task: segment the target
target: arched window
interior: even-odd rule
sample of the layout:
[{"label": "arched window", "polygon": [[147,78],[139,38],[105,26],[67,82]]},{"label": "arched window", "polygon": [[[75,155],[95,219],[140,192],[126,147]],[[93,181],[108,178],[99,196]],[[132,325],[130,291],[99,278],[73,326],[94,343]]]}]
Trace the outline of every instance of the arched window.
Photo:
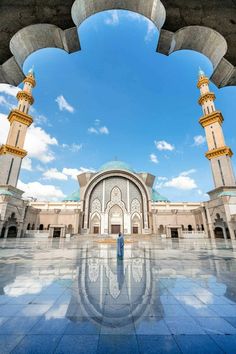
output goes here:
[{"label": "arched window", "polygon": [[31,230],[34,230],[35,228],[35,224],[32,224],[32,226]]},{"label": "arched window", "polygon": [[201,224],[201,230],[204,231],[204,226],[205,225]]},{"label": "arched window", "polygon": [[44,229],[44,225],[42,224],[40,224],[39,229],[39,230],[43,230]]},{"label": "arched window", "polygon": [[30,223],[28,223],[27,228],[27,230],[30,230],[30,225],[31,227]]},{"label": "arched window", "polygon": [[192,225],[188,225],[188,231],[192,231],[193,230]]},{"label": "arched window", "polygon": [[48,224],[47,229],[48,231],[50,227],[50,224]]}]

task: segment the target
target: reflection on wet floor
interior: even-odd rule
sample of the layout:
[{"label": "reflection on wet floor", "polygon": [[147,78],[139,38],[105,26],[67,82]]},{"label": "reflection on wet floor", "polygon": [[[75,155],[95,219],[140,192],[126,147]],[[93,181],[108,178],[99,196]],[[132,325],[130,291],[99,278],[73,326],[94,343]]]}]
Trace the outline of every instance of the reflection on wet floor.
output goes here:
[{"label": "reflection on wet floor", "polygon": [[41,240],[25,239],[0,241],[0,353],[147,353],[236,353],[236,256],[235,245],[229,241],[193,240],[161,240],[155,237],[133,238],[125,246],[125,256],[123,262],[116,259],[116,245],[112,242],[97,242],[98,238],[87,238],[81,237],[70,240]]}]

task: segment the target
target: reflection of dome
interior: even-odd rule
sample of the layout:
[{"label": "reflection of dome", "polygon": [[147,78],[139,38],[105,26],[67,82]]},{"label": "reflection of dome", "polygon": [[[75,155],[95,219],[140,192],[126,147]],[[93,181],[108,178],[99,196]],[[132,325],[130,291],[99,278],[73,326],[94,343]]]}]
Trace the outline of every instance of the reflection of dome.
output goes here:
[{"label": "reflection of dome", "polygon": [[157,202],[169,202],[168,198],[165,197],[160,194],[154,189],[152,189],[152,201]]},{"label": "reflection of dome", "polygon": [[65,202],[69,201],[67,202],[76,202],[80,201],[80,191],[78,190],[74,192],[70,195],[66,197],[63,201]]},{"label": "reflection of dome", "polygon": [[99,168],[99,172],[103,171],[112,170],[123,170],[128,171],[133,173],[135,172],[130,165],[122,161],[110,161],[106,163]]}]

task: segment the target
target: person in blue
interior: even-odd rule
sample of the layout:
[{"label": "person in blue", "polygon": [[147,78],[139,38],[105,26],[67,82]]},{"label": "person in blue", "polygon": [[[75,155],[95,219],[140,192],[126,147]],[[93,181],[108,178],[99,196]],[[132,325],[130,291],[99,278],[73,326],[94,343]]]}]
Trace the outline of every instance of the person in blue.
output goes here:
[{"label": "person in blue", "polygon": [[117,241],[117,255],[118,259],[123,260],[124,254],[124,238],[122,234],[120,233],[119,233]]}]

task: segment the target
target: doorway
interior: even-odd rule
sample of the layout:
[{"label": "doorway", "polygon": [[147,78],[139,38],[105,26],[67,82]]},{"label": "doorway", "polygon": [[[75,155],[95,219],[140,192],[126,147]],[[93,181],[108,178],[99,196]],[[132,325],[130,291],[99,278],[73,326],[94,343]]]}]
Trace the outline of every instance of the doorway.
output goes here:
[{"label": "doorway", "polygon": [[11,226],[10,228],[9,226],[8,233],[7,237],[10,238],[16,238],[17,236],[17,230],[16,226]]},{"label": "doorway", "polygon": [[94,226],[93,230],[93,234],[99,234],[99,226]]},{"label": "doorway", "polygon": [[121,232],[121,225],[111,225],[111,233],[114,234],[119,234],[117,233]]},{"label": "doorway", "polygon": [[138,226],[133,226],[132,231],[133,234],[138,234],[139,229]]},{"label": "doorway", "polygon": [[215,237],[216,238],[223,238],[224,240],[224,236],[223,229],[220,227],[216,227],[214,231]]},{"label": "doorway", "polygon": [[171,238],[178,238],[179,237],[178,233],[178,229],[176,228],[171,228]]},{"label": "doorway", "polygon": [[57,238],[61,236],[61,228],[54,228],[53,233],[53,238]]}]

